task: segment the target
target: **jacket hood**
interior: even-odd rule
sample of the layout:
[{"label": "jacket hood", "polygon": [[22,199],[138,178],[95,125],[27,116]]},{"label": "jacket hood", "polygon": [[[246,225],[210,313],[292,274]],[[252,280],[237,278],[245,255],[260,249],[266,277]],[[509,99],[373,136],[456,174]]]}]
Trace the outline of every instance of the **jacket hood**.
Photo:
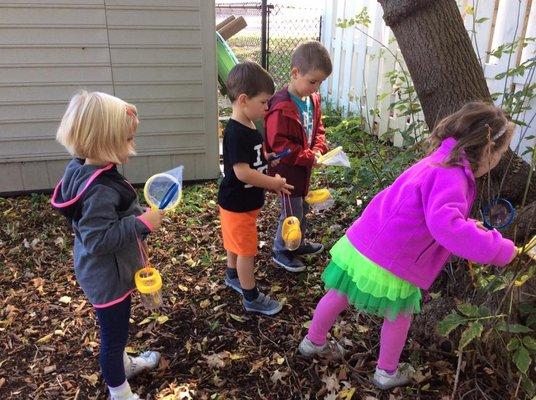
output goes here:
[{"label": "jacket hood", "polygon": [[75,158],[68,163],[63,178],[57,185],[54,190],[51,201],[52,205],[68,218],[72,219],[78,200],[82,197],[84,193],[94,180],[104,172],[117,168],[112,162],[104,167],[84,164],[84,159]]}]

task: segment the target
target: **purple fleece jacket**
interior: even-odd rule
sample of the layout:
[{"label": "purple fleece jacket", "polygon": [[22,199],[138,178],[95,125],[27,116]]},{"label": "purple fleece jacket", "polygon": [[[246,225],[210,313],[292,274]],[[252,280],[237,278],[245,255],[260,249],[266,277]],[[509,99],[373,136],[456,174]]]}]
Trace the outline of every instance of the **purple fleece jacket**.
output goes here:
[{"label": "purple fleece jacket", "polygon": [[513,256],[515,249],[513,242],[504,238],[495,230],[485,231],[477,227],[474,220],[468,219],[476,194],[475,178],[468,161],[464,159],[462,165],[450,167],[442,165],[456,144],[456,139],[450,138],[444,140],[438,149],[406,170],[388,187],[374,197],[361,216],[346,232],[348,238],[358,251],[377,264],[399,277],[423,289],[429,289],[451,254],[483,264],[506,265]]}]

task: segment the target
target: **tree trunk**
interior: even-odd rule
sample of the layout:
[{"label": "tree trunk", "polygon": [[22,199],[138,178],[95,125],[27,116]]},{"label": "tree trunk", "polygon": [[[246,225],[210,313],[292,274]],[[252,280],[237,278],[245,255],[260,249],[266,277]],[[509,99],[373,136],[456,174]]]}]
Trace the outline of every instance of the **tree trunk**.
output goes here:
[{"label": "tree trunk", "polygon": [[[492,101],[483,72],[472,46],[455,0],[378,0],[384,11],[384,20],[392,30],[403,55],[420,101],[427,124],[431,130],[440,119],[456,111],[465,103],[472,100]],[[481,190],[482,201],[488,201],[489,191],[494,195],[500,194],[511,201],[517,206],[521,205],[529,176],[530,166],[510,149],[495,169],[491,173],[491,191]],[[536,233],[536,220],[534,214],[536,207],[536,174],[533,174],[526,200],[527,208],[518,212],[517,225],[521,228],[516,235],[519,240],[523,240],[525,236]],[[480,188],[487,187],[487,182],[480,180],[479,184]],[[505,233],[513,238],[515,233],[512,229]]]}]

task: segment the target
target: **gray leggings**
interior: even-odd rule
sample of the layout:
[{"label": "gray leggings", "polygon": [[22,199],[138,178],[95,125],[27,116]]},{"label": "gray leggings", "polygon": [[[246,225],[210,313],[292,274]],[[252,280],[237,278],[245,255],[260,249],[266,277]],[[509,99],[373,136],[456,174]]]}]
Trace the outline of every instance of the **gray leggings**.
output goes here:
[{"label": "gray leggings", "polygon": [[[309,210],[309,205],[305,202],[303,197],[296,197],[280,196],[280,202],[281,210],[277,230],[276,237],[273,246],[273,251],[277,253],[287,250],[284,242],[282,238],[282,227],[284,219],[288,216],[296,216],[300,221],[300,226],[302,234],[302,244],[306,234],[307,223],[306,220],[306,215]],[[289,204],[289,199],[290,201],[290,207]]]}]

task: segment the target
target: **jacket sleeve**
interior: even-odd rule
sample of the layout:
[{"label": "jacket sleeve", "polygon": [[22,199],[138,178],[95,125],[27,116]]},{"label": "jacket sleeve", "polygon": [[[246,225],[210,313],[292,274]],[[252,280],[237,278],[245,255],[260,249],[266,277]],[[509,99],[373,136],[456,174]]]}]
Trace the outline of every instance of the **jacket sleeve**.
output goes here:
[{"label": "jacket sleeve", "polygon": [[290,119],[284,116],[279,109],[270,113],[266,118],[266,140],[269,148],[278,153],[290,148],[292,153],[280,161],[283,163],[310,167],[314,164],[315,156],[313,149],[304,149],[302,143],[301,137],[298,137],[291,132]]},{"label": "jacket sleeve", "polygon": [[134,215],[119,218],[116,209],[120,202],[120,195],[114,190],[104,185],[95,184],[90,187],[84,197],[84,201],[81,216],[78,222],[78,227],[80,234],[82,243],[90,255],[101,255],[113,253],[147,235],[150,231],[149,227],[141,220]]},{"label": "jacket sleeve", "polygon": [[437,167],[433,169],[425,179],[421,188],[422,199],[426,223],[431,234],[438,243],[457,256],[483,264],[491,264],[504,267],[511,259],[515,250],[513,242],[502,237],[498,231],[494,230],[485,231],[477,227],[474,221],[468,220],[466,216],[470,210],[470,206],[467,202],[464,193],[468,188],[467,178],[462,170],[456,167],[448,168]]},{"label": "jacket sleeve", "polygon": [[[328,151],[328,147],[326,143],[325,133],[325,129],[322,120],[322,115],[320,111],[319,111],[318,120],[315,131],[314,136],[314,142],[312,146],[313,152],[317,151],[324,155]],[[319,99],[318,104],[319,109],[320,110],[320,101]]]}]

